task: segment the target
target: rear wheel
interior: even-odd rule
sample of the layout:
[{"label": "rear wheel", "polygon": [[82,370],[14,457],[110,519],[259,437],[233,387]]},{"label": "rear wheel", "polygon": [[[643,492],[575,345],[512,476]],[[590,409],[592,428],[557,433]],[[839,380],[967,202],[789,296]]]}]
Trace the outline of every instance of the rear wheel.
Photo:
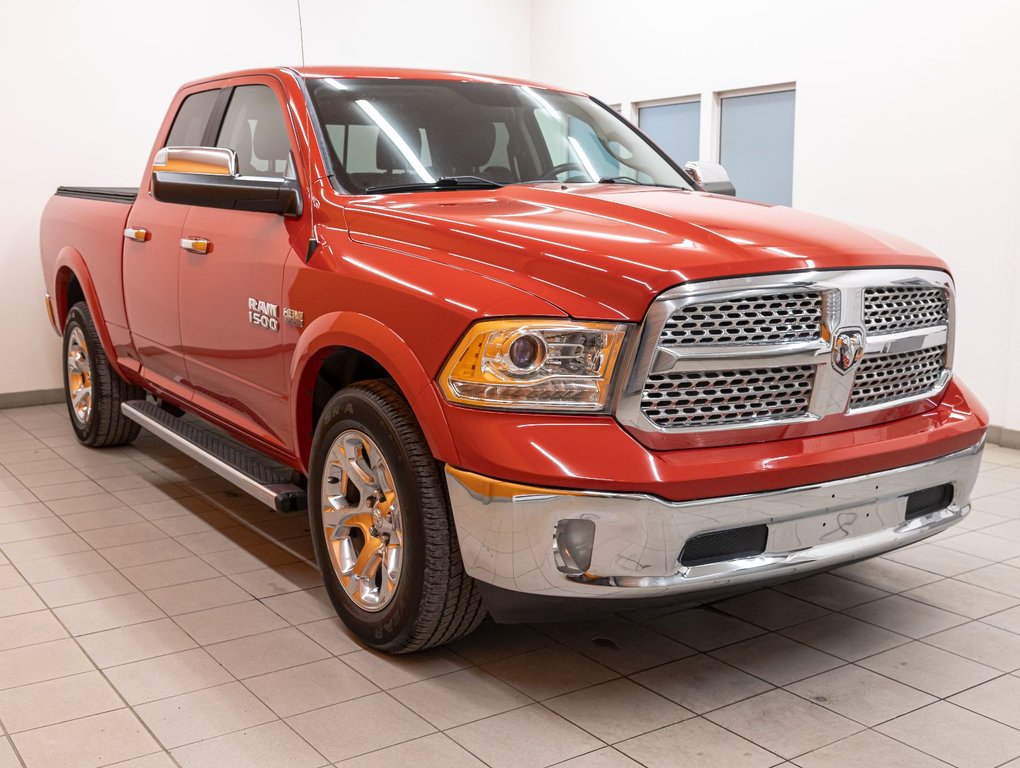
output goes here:
[{"label": "rear wheel", "polygon": [[122,414],[120,406],[125,401],[144,398],[144,389],[126,383],[109,364],[87,305],[80,301],[70,309],[63,336],[65,396],[73,430],[81,443],[93,447],[110,447],[129,443],[138,435],[140,427]]},{"label": "rear wheel", "polygon": [[463,570],[450,508],[440,472],[410,408],[390,381],[376,380],[359,383],[339,392],[329,401],[318,423],[312,448],[308,490],[310,523],[316,554],[326,587],[338,615],[367,645],[391,653],[406,653],[450,642],[472,631],[485,615],[477,585]]}]

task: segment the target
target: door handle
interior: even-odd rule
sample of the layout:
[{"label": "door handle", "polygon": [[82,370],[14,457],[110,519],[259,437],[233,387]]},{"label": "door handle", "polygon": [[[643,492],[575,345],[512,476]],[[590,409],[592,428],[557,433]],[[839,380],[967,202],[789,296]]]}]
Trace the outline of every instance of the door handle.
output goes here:
[{"label": "door handle", "polygon": [[210,253],[212,249],[212,243],[206,238],[185,237],[180,240],[181,248],[193,253],[204,255]]},{"label": "door handle", "polygon": [[145,228],[129,227],[124,230],[124,237],[129,240],[136,242],[144,243],[151,239],[151,233]]}]

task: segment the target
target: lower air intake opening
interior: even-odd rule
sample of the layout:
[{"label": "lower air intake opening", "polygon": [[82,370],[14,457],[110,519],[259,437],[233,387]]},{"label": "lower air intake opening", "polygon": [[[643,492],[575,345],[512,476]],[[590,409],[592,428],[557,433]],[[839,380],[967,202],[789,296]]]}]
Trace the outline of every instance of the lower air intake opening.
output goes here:
[{"label": "lower air intake opening", "polygon": [[761,554],[765,549],[768,533],[768,526],[763,524],[696,535],[687,541],[680,555],[679,561],[682,566],[702,565]]}]

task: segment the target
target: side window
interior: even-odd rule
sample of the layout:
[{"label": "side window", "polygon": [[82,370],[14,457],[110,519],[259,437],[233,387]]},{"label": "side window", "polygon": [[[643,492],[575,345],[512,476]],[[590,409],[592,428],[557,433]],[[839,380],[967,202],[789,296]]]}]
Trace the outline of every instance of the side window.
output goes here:
[{"label": "side window", "polygon": [[175,117],[166,142],[166,146],[179,147],[196,147],[202,145],[203,136],[211,113],[220,90],[209,90],[189,95],[182,103]]},{"label": "side window", "polygon": [[290,151],[290,144],[280,105],[272,89],[263,85],[238,86],[233,93],[215,146],[233,149],[237,154],[239,170],[242,175],[280,177],[286,175]]}]

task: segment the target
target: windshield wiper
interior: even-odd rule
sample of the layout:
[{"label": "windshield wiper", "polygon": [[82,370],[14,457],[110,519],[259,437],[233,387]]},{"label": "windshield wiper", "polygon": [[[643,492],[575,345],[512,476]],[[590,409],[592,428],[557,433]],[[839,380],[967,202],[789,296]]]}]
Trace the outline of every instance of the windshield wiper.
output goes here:
[{"label": "windshield wiper", "polygon": [[367,187],[363,192],[368,193],[403,192],[435,190],[478,189],[492,189],[501,188],[504,184],[476,176],[452,176],[450,177],[443,177],[430,182],[410,182],[399,184]]},{"label": "windshield wiper", "polygon": [[619,183],[636,185],[641,186],[648,186],[633,178],[624,176],[614,176],[612,177],[605,177],[599,178],[598,183],[613,184]]}]

